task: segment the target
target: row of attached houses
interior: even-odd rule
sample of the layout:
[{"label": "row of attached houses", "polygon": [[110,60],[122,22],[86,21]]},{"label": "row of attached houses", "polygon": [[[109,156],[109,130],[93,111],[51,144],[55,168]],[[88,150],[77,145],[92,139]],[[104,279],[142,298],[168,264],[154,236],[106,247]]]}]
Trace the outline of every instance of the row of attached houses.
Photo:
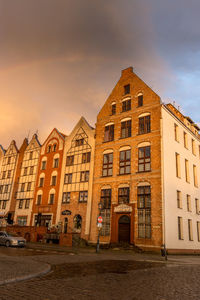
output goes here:
[{"label": "row of attached houses", "polygon": [[189,117],[185,116],[171,104],[163,104],[159,96],[133,72],[132,66],[122,71],[120,78],[98,115],[95,128],[91,127],[83,117],[79,121],[70,134],[66,135],[60,132],[55,127],[41,146],[35,133],[30,142],[26,138],[19,150],[13,140],[6,151],[0,146],[0,221],[5,223],[5,215],[8,222],[21,225],[57,227],[64,233],[72,232],[79,233],[81,237],[92,243],[96,243],[98,234],[97,219],[100,214],[103,220],[100,236],[100,243],[130,243],[145,249],[159,250],[164,244],[169,251],[200,252],[200,209],[199,205],[200,193],[200,143],[199,128]]}]

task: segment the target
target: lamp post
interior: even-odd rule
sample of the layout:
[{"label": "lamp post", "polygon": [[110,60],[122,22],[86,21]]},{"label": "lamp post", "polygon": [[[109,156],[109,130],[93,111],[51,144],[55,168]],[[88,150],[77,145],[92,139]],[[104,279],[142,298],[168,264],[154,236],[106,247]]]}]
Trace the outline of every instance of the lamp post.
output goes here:
[{"label": "lamp post", "polygon": [[[103,205],[100,201],[98,204],[99,214],[99,216],[97,218],[97,223],[98,233],[97,244],[96,249],[96,253],[99,253],[100,243],[99,241],[100,237],[100,233],[102,226],[102,218],[103,217],[99,218],[101,216],[101,212],[103,208]],[[101,219],[101,223],[100,221]]]}]

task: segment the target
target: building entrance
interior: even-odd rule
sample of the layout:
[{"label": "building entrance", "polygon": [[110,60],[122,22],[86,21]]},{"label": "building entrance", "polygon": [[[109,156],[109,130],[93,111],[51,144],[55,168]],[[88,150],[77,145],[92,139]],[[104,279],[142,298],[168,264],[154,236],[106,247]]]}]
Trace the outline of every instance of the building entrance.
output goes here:
[{"label": "building entrance", "polygon": [[118,240],[119,242],[123,242],[130,243],[130,217],[126,215],[124,215],[120,217],[118,223]]}]

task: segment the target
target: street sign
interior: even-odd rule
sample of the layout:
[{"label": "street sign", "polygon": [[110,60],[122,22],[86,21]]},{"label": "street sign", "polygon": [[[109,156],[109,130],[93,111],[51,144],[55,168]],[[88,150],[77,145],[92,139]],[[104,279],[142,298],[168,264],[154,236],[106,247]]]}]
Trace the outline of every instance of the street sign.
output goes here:
[{"label": "street sign", "polygon": [[98,223],[102,223],[103,221],[103,220],[102,216],[99,216],[97,220],[98,220]]}]

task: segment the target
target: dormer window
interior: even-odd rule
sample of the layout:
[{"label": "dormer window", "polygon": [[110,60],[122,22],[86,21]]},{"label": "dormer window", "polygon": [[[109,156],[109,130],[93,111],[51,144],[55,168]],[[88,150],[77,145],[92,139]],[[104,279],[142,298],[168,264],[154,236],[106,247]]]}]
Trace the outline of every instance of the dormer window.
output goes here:
[{"label": "dormer window", "polygon": [[83,139],[77,139],[75,142],[75,146],[77,146],[75,147],[80,146],[84,144],[84,139],[82,138]]},{"label": "dormer window", "polygon": [[116,114],[116,103],[112,103],[111,108],[111,114],[114,115]]},{"label": "dormer window", "polygon": [[47,151],[49,154],[51,151],[51,145],[49,145]]},{"label": "dormer window", "polygon": [[53,146],[53,150],[55,153],[57,146],[57,144],[54,144]]},{"label": "dormer window", "polygon": [[129,94],[130,94],[130,84],[128,84],[124,86],[124,95]]}]

